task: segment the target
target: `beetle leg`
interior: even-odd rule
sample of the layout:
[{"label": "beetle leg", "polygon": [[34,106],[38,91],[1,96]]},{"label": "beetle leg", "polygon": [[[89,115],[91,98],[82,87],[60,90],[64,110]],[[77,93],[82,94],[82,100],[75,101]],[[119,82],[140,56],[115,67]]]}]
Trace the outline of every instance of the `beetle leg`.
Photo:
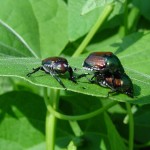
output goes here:
[{"label": "beetle leg", "polygon": [[30,76],[40,70],[43,70],[42,66],[41,66],[37,68],[33,68],[33,71],[27,74],[26,76],[30,77]]},{"label": "beetle leg", "polygon": [[67,90],[67,89],[61,80],[56,74],[55,72],[50,72],[50,75],[55,78],[64,89]]},{"label": "beetle leg", "polygon": [[[95,72],[94,75],[91,77],[91,79],[88,81],[92,83],[97,83],[97,81],[96,81],[97,79],[98,78],[98,81],[102,81],[104,77],[99,73],[98,72]],[[94,80],[95,77],[95,80]],[[100,77],[102,77],[100,78]],[[99,77],[99,78],[98,77]]]},{"label": "beetle leg", "polygon": [[112,89],[112,90],[108,92],[107,96],[108,98],[110,94],[118,92],[114,89]]},{"label": "beetle leg", "polygon": [[89,82],[93,84],[97,82],[94,80],[95,76],[96,75],[94,75],[89,79],[88,80]]},{"label": "beetle leg", "polygon": [[88,77],[87,80],[92,84],[96,83],[96,80],[94,80],[95,76],[93,76],[89,79]]},{"label": "beetle leg", "polygon": [[69,65],[68,70],[68,71],[70,75],[69,80],[70,80],[75,83],[77,83],[75,79],[77,78],[73,76],[73,71],[71,67]]},{"label": "beetle leg", "polygon": [[84,77],[91,83],[95,83],[95,80],[92,79],[96,76],[94,76],[90,79],[85,76],[90,75],[90,73],[85,73],[83,74],[82,74],[76,77],[76,79],[80,79],[80,78]]},{"label": "beetle leg", "polygon": [[76,79],[81,79],[79,78],[86,77],[87,75],[91,75],[89,73],[86,73],[82,74],[76,77]]}]

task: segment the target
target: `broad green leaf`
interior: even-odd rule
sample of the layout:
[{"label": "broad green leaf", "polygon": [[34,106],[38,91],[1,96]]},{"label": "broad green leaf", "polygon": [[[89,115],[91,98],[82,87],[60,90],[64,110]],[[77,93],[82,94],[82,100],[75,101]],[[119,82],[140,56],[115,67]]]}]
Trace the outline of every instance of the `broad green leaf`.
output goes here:
[{"label": "broad green leaf", "polygon": [[[22,47],[23,44],[19,44],[15,37],[17,34],[19,40],[22,42],[24,41],[25,44],[28,50],[35,56],[40,56],[40,51],[39,53],[40,47],[39,38],[38,25],[32,9],[32,7],[28,0],[24,1],[12,0],[14,1],[8,0],[4,0],[6,1],[0,0],[0,7],[1,5],[0,14],[0,24],[4,27],[0,29],[8,28],[7,29],[8,31],[5,31],[2,30],[0,36],[1,46],[5,48],[5,50],[8,46],[8,51],[12,51],[16,50],[19,55],[20,53],[19,57],[23,52],[29,56],[31,56],[31,53],[30,55],[26,52],[21,51]],[[9,32],[12,32],[10,33],[7,32],[9,31]]]},{"label": "broad green leaf", "polygon": [[82,10],[81,14],[83,15],[95,9],[96,8],[104,6],[113,2],[115,0],[95,0],[97,1],[93,0],[88,0],[83,7]]},{"label": "broad green leaf", "polygon": [[38,23],[39,37],[40,42],[40,46],[41,54],[43,58],[49,56],[55,56],[59,55],[64,48],[68,42],[68,16],[67,7],[64,1],[60,0],[39,0],[41,1],[33,0],[29,0],[31,3],[33,10],[34,13]]},{"label": "broad green leaf", "polygon": [[1,91],[0,89],[0,95],[6,92],[14,90],[13,89],[12,79],[11,78],[1,77],[0,78],[0,87]]},{"label": "broad green leaf", "polygon": [[45,122],[46,108],[43,99],[37,95],[33,94],[34,93],[27,92],[23,91],[25,92],[12,92],[4,94],[0,96],[0,138],[0,149],[3,150],[13,150],[11,149],[18,150],[38,150],[45,149],[45,139],[44,134]]},{"label": "broad green leaf", "polygon": [[133,4],[137,7],[138,7],[143,16],[149,20],[150,20],[150,14],[149,16],[150,12],[150,1],[148,0],[133,0]]},{"label": "broad green leaf", "polygon": [[[77,1],[69,0],[69,28],[68,26],[69,34],[69,39],[72,41],[74,41],[86,34],[91,28],[94,25],[98,18],[101,14],[105,7],[105,5],[102,5],[102,7],[98,7],[97,8],[97,4],[101,4],[102,1],[105,3],[103,0],[96,1],[87,1],[83,0],[81,1]],[[121,23],[122,24],[121,19],[122,21],[122,17],[115,18],[115,17],[116,16],[122,14],[124,10],[123,6],[123,2],[125,1],[116,1],[114,6],[114,10],[111,13],[108,19],[109,21],[104,23],[104,24],[101,30],[108,27],[111,28]],[[89,7],[93,7],[93,3],[95,5],[97,9],[95,9],[93,11],[89,11],[92,9]],[[106,4],[111,3],[109,2],[113,0],[108,0],[106,3]],[[116,19],[114,21],[113,18],[114,18]],[[83,15],[80,14],[84,13],[83,14]],[[87,3],[89,4],[86,4]],[[90,13],[87,13],[88,12]],[[84,14],[85,13],[87,14]]]},{"label": "broad green leaf", "polygon": [[139,107],[137,111],[134,115],[135,127],[135,138],[138,142],[145,143],[149,142],[150,140],[150,133],[149,135],[150,129],[150,117],[149,119],[150,111],[150,105],[145,105],[140,107]]},{"label": "broad green leaf", "polygon": [[[54,78],[49,75],[48,75],[41,71],[36,74],[32,75],[30,78],[25,75],[31,71],[33,67],[38,67],[40,64],[40,60],[31,58],[21,59],[17,59],[17,58],[15,59],[1,59],[0,62],[1,62],[0,66],[2,70],[0,71],[0,75],[3,76],[12,76],[21,78],[26,80],[32,83],[33,84],[40,86],[50,87],[52,88],[63,89],[60,85]],[[64,83],[68,90],[80,93],[91,95],[95,96],[106,97],[109,90],[101,87],[97,85],[93,85],[88,83],[87,80],[83,79],[78,82],[78,84],[73,83],[70,81],[62,78],[62,80]],[[131,101],[131,99],[124,95],[120,95],[121,96],[112,96],[109,98],[122,101],[126,101],[127,100]],[[75,59],[70,61],[71,62],[75,64],[77,61],[81,63],[82,63],[82,59]],[[144,86],[142,83],[141,85],[144,87]],[[136,91],[137,93],[140,91]],[[145,88],[144,92],[146,90]],[[142,93],[143,95],[145,94],[143,93]],[[134,83],[136,83],[135,81]],[[141,97],[140,95],[139,97]],[[76,66],[77,68],[77,65]]]},{"label": "broad green leaf", "polygon": [[107,134],[110,144],[112,150],[121,150],[119,149],[123,150],[126,150],[127,149],[124,143],[123,142],[122,138],[121,137],[118,133],[116,129],[111,120],[107,114],[103,115],[105,116],[105,120],[107,128]]},{"label": "broad green leaf", "polygon": [[[69,95],[70,93],[70,91],[68,95],[66,95],[61,96],[60,107],[61,111],[65,113],[65,114],[72,115],[78,115],[85,114],[89,112],[91,112],[98,109],[102,107],[101,101],[100,100],[101,98],[89,96],[90,95],[85,95],[77,93],[72,93],[72,95]],[[71,109],[66,109],[69,108]],[[90,104],[90,108],[89,106]]]},{"label": "broad green leaf", "polygon": [[10,1],[12,0],[0,0],[0,7],[1,5],[0,14],[0,56],[9,56],[26,57],[24,56],[44,57],[56,55],[59,55],[64,48],[68,42],[68,38],[67,19],[68,15],[66,3],[61,0],[43,0],[39,1],[33,0],[20,1],[16,0]]},{"label": "broad green leaf", "polygon": [[[23,91],[21,92],[11,92],[4,94],[0,96],[0,122],[1,120],[0,129],[0,137],[1,135],[0,144],[0,149],[11,150],[12,148],[16,150],[38,150],[45,149],[44,126],[45,128],[44,121],[45,121],[46,109],[43,99],[39,96],[35,94],[28,92]],[[107,132],[112,125],[112,121],[108,122],[108,116],[102,114],[87,121],[82,121],[81,126],[84,130],[83,129],[84,134],[83,139],[85,140],[83,144],[82,149],[91,150],[92,148],[97,149],[99,148],[112,149],[110,144],[112,139],[109,139],[109,136]],[[98,98],[81,95],[78,95],[79,99],[73,96],[71,97],[62,97],[65,101],[64,106],[68,100],[72,107],[76,103],[75,111],[79,111],[77,112],[80,113],[92,111],[91,107],[87,107],[90,103],[92,107],[102,106]],[[58,120],[57,129],[56,145],[55,146],[57,150],[62,150],[62,148],[67,148],[68,143],[75,138],[77,138],[73,134],[71,129],[66,121]],[[115,132],[115,137],[117,137],[116,134],[117,130],[113,129],[113,135]],[[87,101],[83,101],[83,96]],[[80,104],[85,107],[81,108]],[[61,102],[60,107],[62,104],[62,100]],[[69,111],[74,111],[73,109]],[[68,99],[66,102],[66,98]],[[98,122],[98,126],[96,122]],[[115,139],[118,140],[118,138]],[[34,105],[34,110],[33,108]],[[88,138],[88,143],[87,141]]]},{"label": "broad green leaf", "polygon": [[96,9],[90,13],[89,13],[86,15],[81,15],[82,8],[86,1],[87,0],[77,1],[73,0],[69,0],[68,3],[68,29],[69,39],[70,41],[74,41],[86,34],[89,30],[94,24],[98,18],[100,14],[102,11],[102,9]]},{"label": "broad green leaf", "polygon": [[1,20],[0,21],[0,56],[3,57],[11,57],[13,56],[18,57],[33,56],[33,53],[29,51],[28,46],[24,43],[22,41],[19,36],[18,38],[15,33],[16,33],[13,29]]},{"label": "broad green leaf", "polygon": [[103,7],[109,4],[114,3],[114,4],[119,3],[122,5],[125,1],[126,0],[87,0],[85,4],[82,9],[82,13],[81,14],[83,15],[90,12],[91,11],[99,7]]},{"label": "broad green leaf", "polygon": [[[41,71],[35,74],[30,77],[26,77],[27,73],[31,72],[33,67],[34,68],[37,67],[41,65],[41,61],[39,59],[31,58],[13,58],[9,59],[0,59],[0,68],[1,66],[0,74],[1,76],[5,76],[18,77],[26,80],[33,84],[40,86],[55,88],[59,89],[63,89],[59,83],[51,76]],[[78,83],[78,84],[73,83],[67,79],[66,80],[67,76],[63,78],[61,78],[63,82],[69,91],[71,91],[86,94],[95,96],[106,97],[109,90],[101,87],[97,85],[89,84],[86,79],[81,79]],[[80,59],[79,58],[77,59],[73,59],[69,61],[72,66],[77,67],[79,68],[84,58]],[[126,96],[122,95],[121,94],[118,98],[115,96],[110,97],[110,98],[115,99],[117,99],[121,101],[125,101],[127,100],[131,101],[131,99]],[[75,63],[78,61],[78,64]]]},{"label": "broad green leaf", "polygon": [[[135,94],[135,98],[133,99],[130,98],[124,94],[110,96],[109,99],[114,99],[120,101],[128,101],[136,103],[149,103],[149,95],[150,75],[149,77],[150,72],[148,68],[149,68],[149,57],[147,54],[149,53],[149,49],[150,45],[149,46],[150,34],[148,33],[146,34],[142,33],[138,33],[127,37],[118,43],[111,46],[107,49],[103,51],[116,51],[117,56],[119,57],[124,67],[126,72],[132,80],[134,86]],[[30,77],[27,77],[26,74],[32,71],[32,68],[35,68],[41,65],[41,60],[33,58],[12,58],[10,59],[0,59],[0,69],[1,67],[0,74],[2,76],[9,76],[18,77],[26,80],[36,85],[60,89],[63,89],[60,85],[54,78],[49,75],[44,73],[45,72],[39,71],[38,73],[34,74]],[[60,77],[69,91],[71,91],[90,95],[102,97],[106,97],[109,90],[109,89],[104,88],[97,85],[89,84],[86,79],[82,78],[82,79],[78,81],[78,84],[73,83],[67,79],[67,75]],[[83,61],[87,56],[87,54],[82,57],[68,59],[70,65],[74,68],[80,68],[74,73],[79,74],[83,73],[81,63],[82,65]],[[144,49],[143,48],[143,44],[144,46],[145,44]],[[118,46],[118,50],[116,50],[117,48]]]}]

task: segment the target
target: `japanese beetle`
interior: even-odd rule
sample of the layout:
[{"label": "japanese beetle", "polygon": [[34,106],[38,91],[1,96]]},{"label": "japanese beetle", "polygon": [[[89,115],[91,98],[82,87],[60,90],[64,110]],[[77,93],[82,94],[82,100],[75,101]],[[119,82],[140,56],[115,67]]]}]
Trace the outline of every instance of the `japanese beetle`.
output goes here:
[{"label": "japanese beetle", "polygon": [[126,75],[123,67],[118,57],[111,52],[93,52],[86,58],[83,64],[83,67],[84,69],[92,71],[91,73],[85,73],[78,76],[77,79],[84,77],[85,77],[88,75],[93,75],[91,79],[87,79],[92,83],[95,83],[100,85],[104,87],[109,87],[112,91],[111,90],[108,94],[109,96],[109,93],[118,92],[127,94],[128,96],[133,98],[133,85],[131,79]]},{"label": "japanese beetle", "polygon": [[126,94],[127,95],[132,98],[135,96],[133,96],[134,94],[133,85],[131,80],[128,75],[124,73],[125,74],[121,74],[120,76],[115,77],[110,74],[108,74],[102,77],[102,76],[97,74],[97,76],[95,76],[95,80],[91,80],[89,81],[94,82],[104,87],[108,87],[113,91],[108,92],[108,96],[111,93],[117,92]]},{"label": "japanese beetle", "polygon": [[115,75],[124,73],[124,70],[120,61],[116,55],[115,55],[111,52],[94,52],[90,54],[85,60],[83,64],[83,67],[84,69],[96,72],[99,72],[101,74],[111,73],[111,74]]},{"label": "japanese beetle", "polygon": [[69,76],[69,80],[70,80],[76,83],[75,79],[73,75],[73,71],[71,67],[69,66],[68,62],[65,58],[59,57],[51,57],[47,58],[43,60],[42,59],[42,64],[41,66],[34,69],[33,67],[33,71],[27,74],[28,78],[29,77],[34,73],[35,73],[40,70],[44,71],[44,72],[49,74],[53,77],[59,82],[62,87],[66,89],[65,85],[63,83],[59,77],[58,76],[58,75],[65,74],[67,72],[69,72],[70,78]]}]

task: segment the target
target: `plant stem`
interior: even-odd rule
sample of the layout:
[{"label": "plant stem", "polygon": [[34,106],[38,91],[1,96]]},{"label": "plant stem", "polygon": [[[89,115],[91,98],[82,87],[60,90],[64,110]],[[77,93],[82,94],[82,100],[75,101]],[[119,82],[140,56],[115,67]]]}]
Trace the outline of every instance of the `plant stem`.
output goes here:
[{"label": "plant stem", "polygon": [[119,34],[121,38],[128,34],[128,0],[125,0],[123,7],[124,5],[124,14],[123,18],[124,16],[123,24],[119,29],[118,35]]},{"label": "plant stem", "polygon": [[93,27],[92,27],[90,31],[85,38],[78,48],[73,55],[73,57],[78,56],[80,55],[88,44],[90,42],[94,35],[97,31],[99,28],[100,27],[101,27],[104,22],[108,17],[112,11],[114,7],[113,4],[109,4],[111,5],[107,5],[102,13],[99,17],[97,21]]},{"label": "plant stem", "polygon": [[128,29],[130,33],[131,31],[136,29],[137,23],[140,16],[140,12],[138,8],[134,7],[134,9],[133,7],[128,16]]},{"label": "plant stem", "polygon": [[124,11],[125,9],[124,16],[124,36],[128,34],[128,0],[126,0],[124,6]]},{"label": "plant stem", "polygon": [[83,133],[78,123],[76,122],[78,121],[69,121],[69,123],[76,137],[77,135],[77,137],[83,135]]},{"label": "plant stem", "polygon": [[68,120],[72,121],[79,120],[83,120],[88,119],[97,115],[101,113],[102,113],[118,103],[119,102],[113,101],[108,104],[97,110],[90,113],[85,114],[83,115],[71,116],[62,114],[56,111],[55,112],[55,108],[54,110],[53,107],[49,105],[48,108],[49,112],[51,112],[51,114],[52,114],[56,117],[63,120]]},{"label": "plant stem", "polygon": [[[57,110],[59,99],[59,90],[55,89],[51,89],[50,94],[50,100],[48,99],[47,88],[44,88],[44,98],[46,105],[47,109],[46,124],[46,149],[49,150],[54,150],[55,142],[55,131],[57,118],[52,114],[51,113],[48,108],[50,106],[52,107],[53,106],[54,109]],[[52,103],[52,106],[51,105]]]},{"label": "plant stem", "polygon": [[127,101],[126,103],[127,111],[129,118],[129,150],[133,150],[134,138],[134,122],[133,115],[131,110],[131,106]]},{"label": "plant stem", "polygon": [[54,144],[55,140],[54,136],[55,128],[56,120],[54,116],[53,117],[49,111],[47,111],[46,120],[46,150],[53,150],[54,148]]}]

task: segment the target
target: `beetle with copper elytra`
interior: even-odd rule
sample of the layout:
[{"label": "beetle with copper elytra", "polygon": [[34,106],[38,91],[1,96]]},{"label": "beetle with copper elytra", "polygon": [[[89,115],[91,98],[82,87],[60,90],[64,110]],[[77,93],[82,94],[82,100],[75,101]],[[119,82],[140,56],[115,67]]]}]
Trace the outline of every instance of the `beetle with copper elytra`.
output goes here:
[{"label": "beetle with copper elytra", "polygon": [[65,58],[61,57],[51,57],[47,58],[42,61],[42,65],[41,66],[34,69],[33,67],[33,71],[27,74],[28,78],[29,77],[34,73],[35,73],[40,70],[45,71],[43,72],[48,73],[58,81],[62,87],[66,89],[66,88],[62,81],[61,80],[58,76],[58,75],[65,74],[67,72],[69,72],[70,78],[69,76],[69,80],[70,80],[76,83],[75,78],[73,75],[73,71],[71,67],[69,66],[68,62]]},{"label": "beetle with copper elytra", "polygon": [[111,74],[115,75],[124,73],[124,70],[122,65],[120,61],[116,55],[115,55],[111,52],[95,52],[91,53],[84,61],[83,66],[84,69],[89,70],[95,72],[99,72],[101,74],[111,73]]},{"label": "beetle with copper elytra", "polygon": [[[91,79],[88,79],[90,82],[98,84],[102,86],[111,88],[113,90],[107,94],[109,95],[109,93],[118,92],[127,94],[128,96],[133,98],[133,85],[131,79],[127,76],[121,63],[117,56],[115,55],[111,52],[93,52],[84,60],[83,67],[84,69],[89,70],[92,72],[93,76],[92,75]],[[90,73],[85,73],[78,76],[78,79],[86,76],[90,74],[92,73]],[[94,79],[96,80],[93,80]]]},{"label": "beetle with copper elytra", "polygon": [[[89,70],[93,73],[93,77],[91,79],[98,75],[100,76],[101,74],[101,77],[107,74],[112,74],[112,78],[114,76],[119,76],[124,73],[124,69],[120,61],[116,55],[115,55],[111,52],[94,52],[90,54],[89,55],[84,61],[83,64],[83,69],[88,70]],[[82,74],[77,77],[80,78],[86,76],[86,72],[85,74]]]}]

